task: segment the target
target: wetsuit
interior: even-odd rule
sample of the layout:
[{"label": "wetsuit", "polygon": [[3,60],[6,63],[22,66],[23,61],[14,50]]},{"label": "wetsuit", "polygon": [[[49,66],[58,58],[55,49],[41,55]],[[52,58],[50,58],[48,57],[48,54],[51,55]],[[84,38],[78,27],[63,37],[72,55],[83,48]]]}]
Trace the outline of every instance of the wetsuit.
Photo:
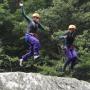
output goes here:
[{"label": "wetsuit", "polygon": [[28,24],[27,30],[25,34],[25,41],[28,43],[29,47],[29,52],[22,56],[23,61],[24,60],[28,60],[27,59],[32,56],[39,55],[40,45],[40,44],[37,33],[39,28],[44,30],[43,26],[41,24],[34,21],[27,16],[26,15],[23,7],[21,7],[21,11],[24,18],[27,20]]},{"label": "wetsuit", "polygon": [[67,31],[64,35],[59,38],[64,39],[65,49],[65,54],[67,58],[66,62],[65,62],[63,70],[65,70],[67,66],[67,65],[71,64],[70,70],[71,69],[73,69],[76,61],[77,59],[77,52],[75,50],[75,46],[73,44],[74,41],[76,36],[76,31],[70,32],[72,31]]}]

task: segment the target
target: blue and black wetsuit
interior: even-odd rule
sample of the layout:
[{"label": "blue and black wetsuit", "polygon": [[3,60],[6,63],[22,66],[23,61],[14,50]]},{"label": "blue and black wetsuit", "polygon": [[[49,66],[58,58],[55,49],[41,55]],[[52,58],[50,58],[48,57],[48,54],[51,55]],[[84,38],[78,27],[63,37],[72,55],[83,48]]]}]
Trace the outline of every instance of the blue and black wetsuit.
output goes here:
[{"label": "blue and black wetsuit", "polygon": [[64,65],[64,71],[66,69],[67,65],[69,65],[71,62],[71,69],[73,69],[77,58],[77,54],[75,50],[74,44],[73,44],[76,36],[76,32],[75,31],[71,32],[72,31],[68,31],[62,36],[60,37],[63,38],[65,42],[64,43],[66,48],[65,49],[65,54],[67,58],[67,59]]},{"label": "blue and black wetsuit", "polygon": [[27,30],[25,34],[25,41],[29,44],[29,48],[30,48],[29,52],[22,56],[23,61],[24,60],[27,60],[29,56],[30,57],[35,55],[39,55],[40,45],[40,43],[37,37],[38,36],[37,33],[39,28],[44,30],[43,26],[39,23],[36,22],[31,19],[26,15],[23,7],[21,7],[21,11],[24,18],[27,20],[28,24]]}]

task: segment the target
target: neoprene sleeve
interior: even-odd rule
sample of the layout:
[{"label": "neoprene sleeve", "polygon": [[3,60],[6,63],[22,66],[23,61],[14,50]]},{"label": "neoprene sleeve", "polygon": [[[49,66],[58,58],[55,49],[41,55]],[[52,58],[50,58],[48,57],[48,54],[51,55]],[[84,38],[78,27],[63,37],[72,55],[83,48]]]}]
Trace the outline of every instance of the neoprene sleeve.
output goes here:
[{"label": "neoprene sleeve", "polygon": [[31,20],[25,13],[24,7],[21,7],[21,12],[23,16],[27,21],[29,24],[31,21]]},{"label": "neoprene sleeve", "polygon": [[[23,16],[27,21],[29,24],[32,20],[32,19],[28,17],[25,13],[24,7],[21,7],[21,12]],[[38,23],[40,29],[45,30],[45,29],[41,23]]]}]

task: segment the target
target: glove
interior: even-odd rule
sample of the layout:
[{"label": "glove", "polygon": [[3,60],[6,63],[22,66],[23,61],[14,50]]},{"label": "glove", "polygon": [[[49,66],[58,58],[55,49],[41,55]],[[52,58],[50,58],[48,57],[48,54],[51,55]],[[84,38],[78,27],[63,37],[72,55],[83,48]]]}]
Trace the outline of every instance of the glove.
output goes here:
[{"label": "glove", "polygon": [[23,7],[23,3],[19,3],[19,6],[22,7]]},{"label": "glove", "polygon": [[64,39],[68,36],[61,36],[58,38],[63,39]]},{"label": "glove", "polygon": [[64,46],[64,49],[67,49],[67,46]]},{"label": "glove", "polygon": [[67,48],[67,46],[60,45],[62,46],[60,47],[64,50],[68,49]]}]

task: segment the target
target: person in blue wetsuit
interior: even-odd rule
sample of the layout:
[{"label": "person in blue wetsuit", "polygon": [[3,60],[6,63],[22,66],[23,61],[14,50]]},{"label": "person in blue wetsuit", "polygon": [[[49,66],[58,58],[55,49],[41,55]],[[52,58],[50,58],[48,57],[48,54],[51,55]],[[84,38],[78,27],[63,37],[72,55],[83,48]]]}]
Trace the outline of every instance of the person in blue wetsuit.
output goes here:
[{"label": "person in blue wetsuit", "polygon": [[28,24],[27,30],[25,34],[25,38],[24,36],[26,42],[28,43],[30,51],[29,49],[29,52],[22,56],[20,60],[20,66],[22,66],[22,62],[26,60],[30,57],[33,56],[34,58],[34,60],[38,58],[40,56],[39,53],[40,47],[40,43],[38,38],[38,34],[37,33],[39,28],[43,30],[45,29],[43,27],[40,23],[40,15],[38,13],[34,13],[32,16],[32,19],[28,17],[25,13],[23,3],[20,3],[21,11],[22,14],[25,19],[27,20]]},{"label": "person in blue wetsuit", "polygon": [[72,64],[70,66],[70,70],[73,70],[74,67],[77,59],[77,52],[76,52],[74,44],[73,45],[76,35],[76,26],[74,25],[69,25],[67,32],[62,36],[60,36],[60,39],[64,39],[65,49],[64,47],[65,51],[65,54],[67,58],[67,60],[65,62],[63,69],[63,71],[65,71],[67,66],[70,64]]}]

